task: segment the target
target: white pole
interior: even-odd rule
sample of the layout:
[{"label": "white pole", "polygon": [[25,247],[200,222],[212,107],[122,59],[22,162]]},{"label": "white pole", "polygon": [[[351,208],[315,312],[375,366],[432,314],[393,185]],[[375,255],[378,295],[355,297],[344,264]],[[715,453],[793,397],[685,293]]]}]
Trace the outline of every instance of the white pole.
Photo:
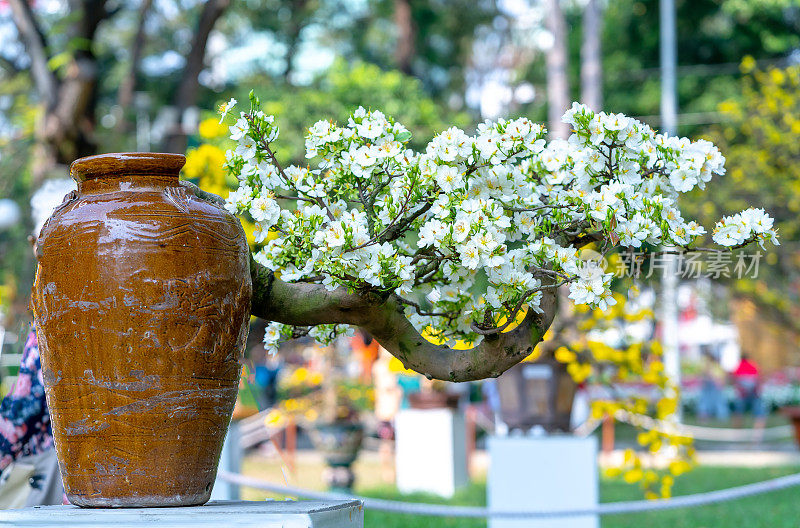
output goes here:
[{"label": "white pole", "polygon": [[677,98],[676,75],[677,61],[676,38],[676,28],[674,0],[660,0],[660,50],[661,74],[661,97],[660,104],[662,132],[672,135],[677,133]]},{"label": "white pole", "polygon": [[[660,104],[662,132],[671,135],[677,134],[677,96],[676,75],[677,61],[676,38],[676,20],[674,0],[660,0],[660,50],[661,72],[661,99]],[[665,373],[676,387],[680,387],[680,359],[678,339],[678,316],[676,294],[678,263],[676,255],[663,255],[666,258],[662,280],[662,290],[661,323]],[[677,418],[680,419],[680,405]]]}]

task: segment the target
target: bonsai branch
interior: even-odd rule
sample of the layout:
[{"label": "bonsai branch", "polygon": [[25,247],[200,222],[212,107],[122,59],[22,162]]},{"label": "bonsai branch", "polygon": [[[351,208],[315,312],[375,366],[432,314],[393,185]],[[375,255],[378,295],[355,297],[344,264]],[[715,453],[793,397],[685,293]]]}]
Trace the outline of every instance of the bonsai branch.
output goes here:
[{"label": "bonsai branch", "polygon": [[[498,376],[527,357],[542,340],[555,315],[557,302],[556,288],[542,288],[541,314],[530,309],[523,321],[514,329],[485,337],[478,346],[467,350],[456,350],[443,345],[436,345],[423,338],[404,315],[404,306],[413,304],[392,294],[386,296],[368,292],[349,292],[342,287],[329,291],[319,283],[287,283],[275,277],[273,272],[257,263],[251,256],[250,268],[253,291],[251,313],[257,317],[298,327],[307,327],[323,324],[346,324],[359,327],[367,331],[385,348],[402,362],[405,367],[431,378],[457,382],[476,380]],[[201,190],[189,182],[180,182],[202,199],[221,205],[225,202],[218,196]]]},{"label": "bonsai branch", "polygon": [[393,294],[385,298],[369,293],[349,293],[342,287],[329,292],[322,284],[288,283],[276,278],[271,271],[251,260],[251,274],[253,286],[252,314],[267,320],[298,326],[312,326],[322,324],[346,324],[359,327],[367,331],[385,348],[402,362],[405,367],[431,378],[460,382],[495,377],[524,359],[542,339],[555,314],[557,297],[553,289],[543,290],[542,315],[530,310],[521,324],[510,331],[488,336],[476,347],[466,350],[458,350],[431,343],[421,336],[404,315],[404,303]]}]

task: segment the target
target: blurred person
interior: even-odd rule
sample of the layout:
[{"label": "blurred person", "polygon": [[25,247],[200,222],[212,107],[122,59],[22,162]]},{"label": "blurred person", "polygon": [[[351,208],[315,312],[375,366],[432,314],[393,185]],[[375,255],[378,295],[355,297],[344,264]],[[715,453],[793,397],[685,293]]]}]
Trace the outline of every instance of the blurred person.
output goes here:
[{"label": "blurred person", "polygon": [[730,410],[723,390],[725,386],[726,374],[719,363],[710,353],[704,352],[703,357],[703,368],[700,392],[698,403],[698,416],[703,422],[712,416],[717,420],[722,421],[728,420],[730,416]]},{"label": "blurred person", "polygon": [[255,366],[255,373],[254,380],[258,390],[257,396],[259,409],[262,410],[273,407],[277,401],[277,390],[279,373],[282,365],[280,361],[276,358],[268,356],[265,364],[260,364]]},{"label": "blurred person", "polygon": [[410,408],[409,396],[421,391],[421,376],[413,373],[400,373],[397,377],[398,384],[402,391],[401,408],[403,409]]},{"label": "blurred person", "polygon": [[378,358],[379,354],[379,344],[369,334],[359,328],[351,339],[351,347],[358,359],[360,368],[359,377],[360,384],[369,384],[372,380],[372,373],[373,365]]},{"label": "blurred person", "polygon": [[760,372],[756,363],[751,360],[748,355],[743,353],[739,364],[732,374],[733,385],[737,396],[734,404],[735,416],[734,424],[740,428],[742,424],[742,416],[749,410],[754,415],[754,428],[760,430],[765,427],[767,410],[761,394]]},{"label": "blurred person", "polygon": [[[53,443],[52,429],[46,400],[36,331],[34,322],[25,341],[18,376],[10,392],[0,403],[0,496],[0,508],[15,508],[39,505],[65,504],[63,486]],[[68,193],[75,189],[74,181],[66,179],[47,181],[31,198],[31,207],[35,228],[29,239],[35,252],[39,234],[45,222]]]},{"label": "blurred person", "polygon": [[0,474],[0,508],[14,508],[41,505],[63,504],[63,488],[53,445],[52,430],[46,401],[36,331],[31,329],[24,347],[18,376],[11,391],[0,403]]},{"label": "blurred person", "polygon": [[501,403],[497,380],[492,377],[483,381],[481,388],[483,397],[491,413],[492,419],[494,423],[495,434],[503,436],[508,434],[508,426],[501,420]]}]

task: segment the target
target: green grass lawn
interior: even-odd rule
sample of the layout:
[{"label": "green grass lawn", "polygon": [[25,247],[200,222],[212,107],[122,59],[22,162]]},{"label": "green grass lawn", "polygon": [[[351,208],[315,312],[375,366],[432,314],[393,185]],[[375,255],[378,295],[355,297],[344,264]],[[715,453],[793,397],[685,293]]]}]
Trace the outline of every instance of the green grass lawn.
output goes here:
[{"label": "green grass lawn", "polygon": [[[608,516],[603,519],[602,528],[644,527],[651,528],[690,528],[719,527],[776,528],[800,526],[800,488],[797,487],[720,504],[659,512]],[[756,482],[798,472],[800,468],[794,467],[758,468],[700,467],[677,479],[673,491],[676,496],[715,490]],[[620,481],[606,481],[601,481],[601,502],[608,502],[640,498],[636,489]]]},{"label": "green grass lawn", "polygon": [[[485,520],[479,519],[430,517],[415,515],[408,515],[374,511],[367,509],[365,513],[365,528],[423,528],[456,527],[474,528],[487,526]],[[486,488],[484,483],[473,483],[458,491],[452,500],[446,500],[430,495],[419,493],[404,495],[398,493],[393,487],[378,488],[365,492],[364,495],[386,499],[443,504],[482,506],[486,504]]]},{"label": "green grass lawn", "polygon": [[[605,516],[602,521],[602,528],[692,528],[715,527],[779,528],[800,526],[800,488],[794,488],[716,505],[659,512]],[[678,479],[673,489],[674,495],[683,495],[725,488],[759,481],[800,471],[798,467],[759,468],[701,467]],[[365,527],[370,528],[392,528],[481,527],[486,526],[485,521],[477,519],[455,519],[393,514],[367,510],[365,516]],[[370,496],[406,501],[474,505],[485,505],[485,485],[481,483],[471,485],[458,493],[452,500],[446,501],[421,494],[403,495],[388,487],[371,489],[365,493]],[[637,488],[621,481],[603,480],[600,487],[601,501],[607,502],[642,499],[641,493]]]}]

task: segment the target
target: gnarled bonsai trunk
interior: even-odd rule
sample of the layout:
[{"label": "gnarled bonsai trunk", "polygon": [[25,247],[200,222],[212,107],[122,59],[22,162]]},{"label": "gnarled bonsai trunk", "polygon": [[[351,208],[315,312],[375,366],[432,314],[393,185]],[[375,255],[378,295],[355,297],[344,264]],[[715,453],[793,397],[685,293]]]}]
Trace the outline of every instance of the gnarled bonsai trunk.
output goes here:
[{"label": "gnarled bonsai trunk", "polygon": [[555,289],[544,289],[541,305],[543,315],[529,310],[521,324],[510,331],[488,336],[476,347],[466,350],[458,350],[429,342],[413,327],[404,314],[403,306],[393,294],[384,299],[374,295],[350,294],[342,287],[329,292],[322,284],[288,283],[275,277],[273,273],[251,259],[251,276],[253,284],[252,314],[265,319],[291,325],[305,326],[323,324],[347,324],[360,327],[367,331],[385,348],[402,362],[405,367],[431,378],[457,382],[476,380],[498,376],[528,356],[542,339],[553,319],[557,305]]}]

